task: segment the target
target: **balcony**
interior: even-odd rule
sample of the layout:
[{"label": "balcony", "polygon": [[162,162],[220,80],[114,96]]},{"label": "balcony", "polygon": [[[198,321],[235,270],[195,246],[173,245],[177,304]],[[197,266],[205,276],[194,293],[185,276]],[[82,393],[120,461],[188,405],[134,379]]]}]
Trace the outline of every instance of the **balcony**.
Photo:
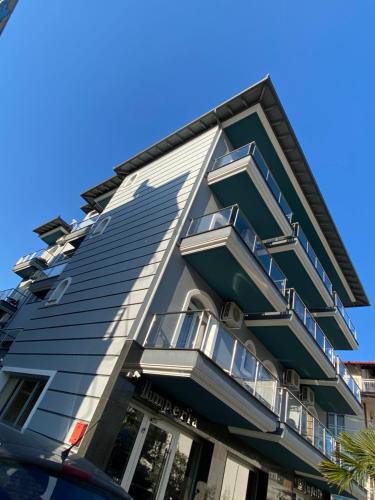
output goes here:
[{"label": "balcony", "polygon": [[276,260],[288,277],[288,282],[289,286],[296,289],[300,294],[310,309],[328,307],[332,307],[334,294],[332,284],[327,275],[314,250],[308,240],[299,223],[293,224],[293,235],[291,236],[274,238],[265,242],[269,252]]},{"label": "balcony", "polygon": [[270,313],[260,314],[246,314],[245,323],[275,357],[281,361],[285,367],[295,369],[302,377],[307,378],[329,379],[336,377],[336,360],[334,350],[328,339],[311,314],[296,291],[292,289],[288,289],[286,294],[288,299],[288,308],[285,312],[278,314]]},{"label": "balcony", "polygon": [[18,335],[18,334],[24,330],[21,329],[0,329],[0,368],[2,367],[3,363],[4,357],[9,350],[14,341]]},{"label": "balcony", "polygon": [[258,235],[263,239],[272,238],[281,234],[286,235],[292,235],[292,211],[277,184],[256,144],[253,142],[216,159],[207,177],[208,183],[217,197],[224,206],[239,203],[243,211],[253,225]]},{"label": "balcony", "polygon": [[90,230],[93,224],[98,220],[99,214],[93,216],[89,218],[84,219],[71,225],[71,232],[64,236],[64,242],[68,242],[74,246],[74,247],[78,247],[82,240]]},{"label": "balcony", "polygon": [[1,315],[8,314],[12,314],[16,311],[18,306],[25,298],[25,294],[18,289],[9,289],[0,291],[0,323],[1,321]]},{"label": "balcony", "polygon": [[362,379],[362,392],[365,393],[374,394],[375,392],[375,379]]},{"label": "balcony", "polygon": [[321,408],[328,412],[359,416],[363,415],[363,409],[361,405],[361,392],[359,387],[356,383],[344,364],[337,355],[335,356],[336,376],[334,379],[326,380],[318,380],[304,379],[301,383],[312,386],[315,394],[315,399]]},{"label": "balcony", "polygon": [[283,363],[285,367],[295,369],[300,375],[304,384],[313,386],[318,404],[327,411],[331,412],[358,415],[362,410],[360,404],[360,390],[344,365],[335,353],[332,345],[322,329],[294,289],[289,289],[287,293],[288,299],[288,311],[283,314],[266,313],[261,315],[249,314],[245,315],[245,323],[251,330],[274,355],[278,359]]},{"label": "balcony", "polygon": [[358,349],[358,343],[356,329],[337,293],[334,292],[333,297],[334,301],[334,305],[331,307],[313,310],[313,315],[324,329],[337,349]]},{"label": "balcony", "polygon": [[231,425],[270,432],[275,431],[277,426],[277,413],[279,408],[277,380],[257,358],[250,353],[242,342],[222,325],[210,312],[204,310],[159,314],[154,316],[151,326],[144,342],[144,349],[136,361],[130,356],[127,361],[126,368],[134,367],[141,370],[143,374],[151,377],[152,383],[160,387],[163,391],[185,403],[197,413],[218,424]]},{"label": "balcony", "polygon": [[20,257],[12,269],[17,275],[24,279],[28,279],[36,272],[44,269],[47,267],[47,263],[52,257],[52,256],[47,249],[42,249],[33,253]]},{"label": "balcony", "polygon": [[219,293],[224,300],[234,301],[239,304],[242,309],[249,312],[282,311],[286,309],[286,278],[275,261],[270,255],[250,224],[237,205],[235,205],[192,220],[186,235],[181,242],[180,249],[181,253],[186,259],[207,282],[214,289]]},{"label": "balcony", "polygon": [[58,278],[65,268],[69,260],[69,258],[55,265],[47,268],[42,271],[38,271],[33,277],[33,283],[29,287],[30,292],[31,292],[38,297],[44,298],[46,294],[54,285]]}]

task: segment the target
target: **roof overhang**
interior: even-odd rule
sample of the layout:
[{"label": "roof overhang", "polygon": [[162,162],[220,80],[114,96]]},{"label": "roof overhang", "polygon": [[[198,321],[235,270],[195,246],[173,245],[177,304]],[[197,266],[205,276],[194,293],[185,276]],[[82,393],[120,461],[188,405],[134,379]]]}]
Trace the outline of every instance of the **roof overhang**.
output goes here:
[{"label": "roof overhang", "polygon": [[68,233],[71,231],[71,225],[69,224],[63,219],[59,216],[56,217],[41,225],[34,229],[33,228],[33,232],[34,232],[40,236],[60,227]]},{"label": "roof overhang", "polygon": [[290,123],[278,97],[270,77],[267,76],[262,80],[183,127],[121,164],[113,168],[118,175],[126,175],[167,153],[211,128],[224,122],[234,116],[249,109],[255,105],[260,104],[300,186],[325,237],[350,287],[355,298],[354,306],[362,306],[369,305],[369,301],[355,269],[325,202]]}]

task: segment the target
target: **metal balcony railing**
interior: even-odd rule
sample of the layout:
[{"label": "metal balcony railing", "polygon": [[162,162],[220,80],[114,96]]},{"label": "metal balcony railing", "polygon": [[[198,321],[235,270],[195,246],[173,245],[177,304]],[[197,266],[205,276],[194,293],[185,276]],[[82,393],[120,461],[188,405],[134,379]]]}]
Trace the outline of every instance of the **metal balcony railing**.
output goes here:
[{"label": "metal balcony railing", "polygon": [[99,214],[97,215],[91,216],[90,218],[84,219],[78,222],[75,222],[72,226],[71,232],[74,232],[89,226],[93,225],[97,220],[99,216]]},{"label": "metal balcony railing", "polygon": [[17,306],[25,297],[25,296],[24,292],[23,292],[18,289],[12,288],[13,289],[9,289],[1,291],[0,292],[0,300],[1,300],[5,301],[14,306]]},{"label": "metal balcony railing", "polygon": [[332,345],[302,300],[294,289],[288,289],[287,293],[289,300],[289,308],[292,309],[303,324],[308,332],[314,339],[330,362],[334,367],[336,364],[336,356]]},{"label": "metal balcony railing", "polygon": [[318,418],[300,401],[287,389],[283,387],[281,402],[282,400],[281,418],[284,422],[329,459],[332,461],[336,461],[335,453],[336,449],[336,441],[332,432],[320,422]]},{"label": "metal balcony railing", "polygon": [[296,236],[304,249],[311,263],[312,263],[321,279],[326,288],[333,298],[333,286],[327,275],[314,250],[308,240],[299,223],[294,223],[293,228],[294,236]]},{"label": "metal balcony railing", "polygon": [[51,257],[52,259],[52,254],[46,249],[42,249],[29,254],[28,254],[19,258],[15,264],[16,265],[30,261],[33,259],[37,258],[43,260],[47,262]]},{"label": "metal balcony railing", "polygon": [[247,219],[240,210],[238,205],[233,205],[218,211],[198,218],[192,219],[186,234],[188,236],[202,233],[228,226],[232,226],[250,251],[261,265],[263,269],[273,282],[283,296],[286,292],[286,277],[274,259],[269,253],[267,249]]},{"label": "metal balcony railing", "polygon": [[198,350],[210,359],[229,376],[277,415],[279,410],[279,398],[278,381],[264,365],[247,349],[245,345],[223,326],[221,322],[207,310],[200,311],[189,311],[160,314],[155,315],[144,343],[144,348],[163,349]]},{"label": "metal balcony railing", "polygon": [[336,365],[337,373],[342,379],[348,387],[358,402],[359,403],[361,403],[361,392],[359,387],[352,376],[351,376],[349,372],[344,364],[338,356],[336,356]]},{"label": "metal balcony railing", "polygon": [[363,379],[362,382],[362,388],[363,392],[375,393],[375,379]]},{"label": "metal balcony railing", "polygon": [[217,158],[212,166],[212,170],[216,170],[245,157],[251,156],[258,170],[267,184],[273,196],[279,205],[282,211],[290,224],[292,221],[293,213],[290,207],[280,189],[268,166],[255,142],[252,142]]},{"label": "metal balcony railing", "polygon": [[334,293],[334,297],[335,305],[337,309],[341,315],[349,329],[355,339],[357,340],[357,334],[356,329],[347,312],[344,306],[337,293],[335,291]]}]

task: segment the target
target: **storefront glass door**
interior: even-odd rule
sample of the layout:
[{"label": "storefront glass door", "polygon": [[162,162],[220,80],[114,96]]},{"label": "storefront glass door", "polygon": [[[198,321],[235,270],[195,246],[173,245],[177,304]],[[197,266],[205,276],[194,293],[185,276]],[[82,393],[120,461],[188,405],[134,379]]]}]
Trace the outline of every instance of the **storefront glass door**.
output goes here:
[{"label": "storefront glass door", "polygon": [[199,454],[200,443],[191,437],[182,433],[176,428],[163,420],[155,419],[133,407],[129,407],[124,423],[111,454],[108,466],[106,471],[117,481],[137,500],[190,500],[195,478],[195,471]]}]

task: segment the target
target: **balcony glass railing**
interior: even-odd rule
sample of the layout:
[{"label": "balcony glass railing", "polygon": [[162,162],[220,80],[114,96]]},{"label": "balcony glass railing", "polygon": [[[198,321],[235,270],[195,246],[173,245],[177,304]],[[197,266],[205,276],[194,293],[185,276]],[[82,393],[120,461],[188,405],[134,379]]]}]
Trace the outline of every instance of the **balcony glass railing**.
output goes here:
[{"label": "balcony glass railing", "polygon": [[162,349],[199,350],[209,358],[229,376],[277,415],[279,411],[279,399],[278,381],[258,359],[247,349],[245,345],[223,326],[224,325],[207,310],[159,314],[155,315],[149,331],[144,343],[144,348]]},{"label": "balcony glass railing", "polygon": [[99,214],[97,215],[91,216],[90,218],[84,219],[78,222],[75,222],[72,226],[71,232],[77,231],[86,227],[88,227],[94,224],[97,220],[99,216]]},{"label": "balcony glass railing", "polygon": [[289,306],[296,314],[305,327],[309,334],[312,336],[333,366],[335,366],[336,360],[334,349],[326,336],[302,300],[294,289],[288,289],[289,302]]},{"label": "balcony glass railing", "polygon": [[345,309],[345,308],[337,293],[335,291],[334,297],[335,301],[335,305],[344,320],[350,331],[356,340],[357,340],[357,334],[356,329],[349,316]]},{"label": "balcony glass railing", "polygon": [[255,142],[246,145],[228,153],[216,159],[211,170],[216,170],[245,157],[251,156],[258,170],[264,179],[288,221],[291,223],[293,214],[291,209],[280,189],[275,179],[269,169],[268,166]]},{"label": "balcony glass railing", "polygon": [[309,442],[330,460],[335,462],[336,441],[332,432],[327,428],[310,412],[308,408],[293,395],[289,390],[284,388],[283,390],[283,400],[284,404],[283,409],[283,414],[281,414],[281,418],[283,418],[286,424],[294,430],[302,437]]},{"label": "balcony glass railing", "polygon": [[250,251],[260,264],[265,272],[271,279],[282,295],[285,295],[286,289],[286,277],[266,248],[246,218],[241,212],[237,204],[192,220],[188,229],[186,236],[197,234],[228,226],[232,226]]},{"label": "balcony glass railing", "polygon": [[0,300],[9,302],[10,305],[16,306],[21,300],[25,298],[25,294],[18,289],[9,289],[1,291],[0,292]]},{"label": "balcony glass railing", "polygon": [[329,293],[333,296],[333,286],[327,275],[316,254],[314,250],[308,240],[299,223],[294,223],[293,226],[294,234],[298,239],[305,251],[311,262],[315,268],[322,281]]},{"label": "balcony glass railing", "polygon": [[362,388],[363,392],[366,392],[375,393],[375,379],[363,379],[362,382]]},{"label": "balcony glass railing", "polygon": [[33,277],[34,280],[40,280],[60,275],[66,266],[68,262],[68,258],[66,260],[54,266],[49,267],[45,269],[42,271],[38,271]]},{"label": "balcony glass railing", "polygon": [[337,372],[339,376],[340,376],[354,396],[359,403],[361,402],[361,392],[359,387],[356,383],[344,364],[339,357],[336,357],[336,362]]},{"label": "balcony glass railing", "polygon": [[40,250],[21,257],[18,260],[15,265],[16,265],[27,262],[35,258],[37,258],[41,259],[45,261],[48,261],[52,256],[48,251],[47,249],[42,249]]}]

